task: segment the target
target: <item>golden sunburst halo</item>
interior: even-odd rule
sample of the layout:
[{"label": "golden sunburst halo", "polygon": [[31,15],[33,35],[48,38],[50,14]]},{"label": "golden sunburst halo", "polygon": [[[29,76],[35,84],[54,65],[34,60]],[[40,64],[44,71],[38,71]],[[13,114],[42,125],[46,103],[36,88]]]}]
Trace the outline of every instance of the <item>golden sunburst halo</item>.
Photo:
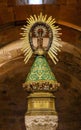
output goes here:
[{"label": "golden sunburst halo", "polygon": [[58,60],[57,55],[58,51],[60,51],[60,47],[62,47],[62,45],[60,43],[61,39],[60,37],[61,33],[59,33],[59,29],[60,30],[62,29],[57,26],[55,26],[56,21],[54,21],[56,20],[51,17],[53,16],[51,16],[47,18],[47,15],[43,15],[41,12],[39,16],[33,15],[34,16],[30,16],[30,18],[27,18],[27,25],[24,25],[24,27],[20,29],[24,30],[23,31],[23,33],[21,33],[22,37],[21,39],[25,40],[24,41],[24,43],[22,47],[22,51],[24,52],[25,58],[24,60],[26,64],[31,57],[33,53],[33,51],[30,44],[29,38],[29,34],[31,29],[33,25],[37,23],[38,25],[40,22],[45,24],[49,26],[51,29],[53,34],[53,38],[52,43],[48,51],[47,52],[50,57],[55,64],[56,64]]}]

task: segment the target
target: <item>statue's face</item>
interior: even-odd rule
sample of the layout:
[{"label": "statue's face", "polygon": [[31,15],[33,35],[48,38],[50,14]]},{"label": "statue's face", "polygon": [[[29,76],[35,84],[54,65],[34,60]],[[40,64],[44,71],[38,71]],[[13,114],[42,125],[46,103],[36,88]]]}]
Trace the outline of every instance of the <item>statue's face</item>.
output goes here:
[{"label": "statue's face", "polygon": [[38,22],[34,24],[31,29],[29,34],[29,38],[30,44],[34,52],[34,48],[35,50],[37,48],[39,43],[38,44],[38,39],[41,38],[42,40],[42,47],[46,49],[44,50],[49,50],[49,48],[51,45],[53,37],[52,31],[50,27],[44,23],[42,22]]}]

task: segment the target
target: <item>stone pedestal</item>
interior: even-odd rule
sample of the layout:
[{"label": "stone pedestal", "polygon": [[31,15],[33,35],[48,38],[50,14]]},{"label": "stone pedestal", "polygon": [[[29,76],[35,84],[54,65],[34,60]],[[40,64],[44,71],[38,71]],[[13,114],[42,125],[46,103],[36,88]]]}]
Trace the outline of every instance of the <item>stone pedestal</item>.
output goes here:
[{"label": "stone pedestal", "polygon": [[39,116],[30,116],[26,115],[25,118],[25,122],[26,130],[56,130],[56,129],[58,125],[58,116],[57,115],[53,116],[55,115],[51,116],[53,115]]},{"label": "stone pedestal", "polygon": [[55,109],[55,97],[52,93],[48,92],[35,92],[31,93],[27,98],[28,98],[28,108],[27,112],[25,116],[25,122],[26,130],[56,130],[56,129],[58,125],[58,118],[57,113]]}]

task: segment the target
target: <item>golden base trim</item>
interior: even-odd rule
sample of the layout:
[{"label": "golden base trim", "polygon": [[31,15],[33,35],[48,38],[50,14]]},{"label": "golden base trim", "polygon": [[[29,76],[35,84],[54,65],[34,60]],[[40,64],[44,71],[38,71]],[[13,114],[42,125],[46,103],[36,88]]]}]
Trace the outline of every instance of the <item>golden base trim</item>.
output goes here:
[{"label": "golden base trim", "polygon": [[54,82],[46,81],[48,82],[42,81],[38,82],[25,82],[23,85],[23,86],[25,89],[26,90],[31,92],[36,91],[48,91],[53,92],[57,90],[59,88],[60,84],[61,83],[56,82]]}]

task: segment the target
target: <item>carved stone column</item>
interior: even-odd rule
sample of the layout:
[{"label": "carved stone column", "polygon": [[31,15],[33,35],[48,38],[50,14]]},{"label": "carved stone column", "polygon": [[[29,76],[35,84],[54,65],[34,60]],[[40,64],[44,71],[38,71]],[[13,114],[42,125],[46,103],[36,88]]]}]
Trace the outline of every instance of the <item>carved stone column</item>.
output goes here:
[{"label": "carved stone column", "polygon": [[53,115],[52,117],[52,115],[40,116],[27,116],[26,114],[25,119],[25,125],[27,130],[56,130],[56,129],[58,125],[58,116],[57,115]]}]

